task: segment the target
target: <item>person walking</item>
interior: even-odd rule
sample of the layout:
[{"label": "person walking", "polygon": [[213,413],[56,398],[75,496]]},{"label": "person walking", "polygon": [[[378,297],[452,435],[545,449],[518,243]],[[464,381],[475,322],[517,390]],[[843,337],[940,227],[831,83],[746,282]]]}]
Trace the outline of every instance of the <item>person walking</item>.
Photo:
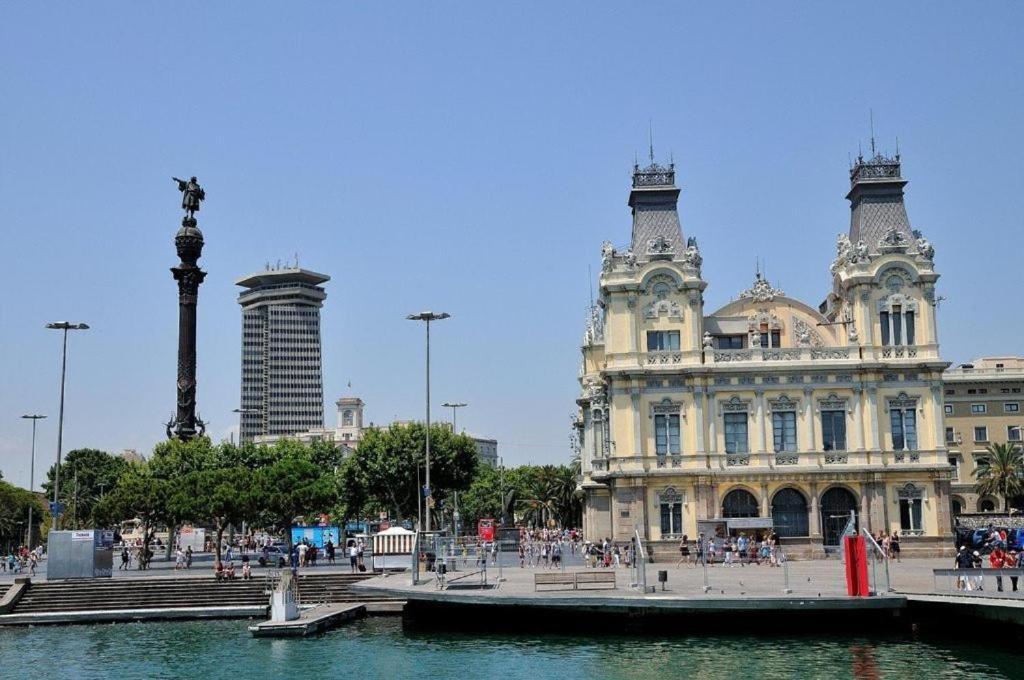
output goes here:
[{"label": "person walking", "polygon": [[[962,570],[971,569],[973,566],[973,557],[963,544],[959,549],[954,560],[954,570]],[[972,590],[970,577],[966,576],[958,576],[956,582],[957,589],[961,591],[968,591]]]},{"label": "person walking", "polygon": [[901,562],[900,547],[900,539],[898,531],[894,531],[890,537],[889,550],[891,557],[898,562]]},{"label": "person walking", "polygon": [[187,546],[185,553],[185,569],[190,570],[192,565],[193,559],[193,552],[191,544],[190,546]]},{"label": "person walking", "polygon": [[121,555],[121,564],[119,565],[118,570],[127,570],[130,565],[130,553],[127,546],[122,546]]},{"label": "person walking", "polygon": [[677,563],[677,568],[680,568],[684,562],[690,563],[691,559],[690,551],[688,543],[688,535],[683,535],[679,545],[680,558]]}]

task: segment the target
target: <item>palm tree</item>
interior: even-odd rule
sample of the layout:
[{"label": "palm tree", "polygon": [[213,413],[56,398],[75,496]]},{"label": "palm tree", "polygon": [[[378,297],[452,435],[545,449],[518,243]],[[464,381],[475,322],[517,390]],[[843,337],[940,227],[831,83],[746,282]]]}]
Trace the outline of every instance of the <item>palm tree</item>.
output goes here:
[{"label": "palm tree", "polygon": [[988,456],[980,460],[975,471],[977,492],[982,495],[997,495],[1003,497],[1004,511],[1008,512],[1010,499],[1024,494],[1024,455],[1016,443],[991,443],[986,449]]}]

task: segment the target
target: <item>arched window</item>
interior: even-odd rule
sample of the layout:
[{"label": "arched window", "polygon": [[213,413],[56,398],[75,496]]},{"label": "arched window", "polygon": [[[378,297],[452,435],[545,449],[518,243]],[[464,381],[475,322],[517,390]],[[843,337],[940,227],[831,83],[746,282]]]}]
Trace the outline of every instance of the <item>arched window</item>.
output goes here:
[{"label": "arched window", "polygon": [[345,410],[342,414],[342,427],[349,427],[353,425],[353,410]]},{"label": "arched window", "polygon": [[843,532],[849,521],[851,514],[856,508],[856,499],[850,491],[841,487],[832,487],[821,496],[820,508],[823,543],[826,547],[834,547],[840,545]]},{"label": "arched window", "polygon": [[727,494],[723,500],[722,517],[728,518],[733,517],[737,518],[748,517],[758,517],[759,515],[757,499],[749,492],[743,489],[735,489]]},{"label": "arched window", "polygon": [[986,498],[981,500],[978,506],[979,512],[995,512],[995,502],[991,499]]},{"label": "arched window", "polygon": [[951,502],[951,511],[953,516],[957,516],[963,513],[964,503],[962,499],[958,497],[952,497]]},{"label": "arched window", "polygon": [[802,494],[795,489],[787,487],[778,491],[772,499],[772,515],[775,533],[780,537],[809,536],[808,506],[806,500]]}]

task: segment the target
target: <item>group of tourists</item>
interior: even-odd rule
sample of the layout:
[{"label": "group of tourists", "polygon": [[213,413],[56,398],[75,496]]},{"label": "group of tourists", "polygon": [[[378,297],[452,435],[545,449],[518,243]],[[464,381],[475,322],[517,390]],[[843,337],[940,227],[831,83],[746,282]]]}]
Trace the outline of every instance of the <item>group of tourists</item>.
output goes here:
[{"label": "group of tourists", "polygon": [[[150,547],[145,547],[141,539],[136,539],[133,541],[122,541],[120,548],[120,563],[117,570],[130,570],[134,564],[138,570],[143,570],[148,569],[154,555],[154,550]],[[176,561],[176,568],[178,568]]]},{"label": "group of tourists", "polygon": [[785,556],[779,547],[777,537],[770,531],[763,535],[755,534],[748,536],[744,531],[735,536],[707,536],[702,532],[692,544],[688,536],[684,534],[679,545],[680,557],[676,565],[679,569],[685,564],[695,568],[697,564],[706,564],[712,567],[718,560],[722,565],[733,567],[737,565],[743,566],[747,564],[764,565],[779,567],[785,562]]},{"label": "group of tourists", "polygon": [[[214,567],[214,575],[216,580],[221,581],[232,580],[236,578],[236,570],[232,559],[225,562],[215,560]],[[241,573],[241,580],[251,580],[252,576],[251,567],[248,555],[242,555],[241,560],[242,564]]]},{"label": "group of tourists", "polygon": [[[1002,593],[1002,569],[1016,569],[1024,567],[1024,556],[1015,549],[1006,550],[1000,545],[995,545],[988,554],[988,567],[995,570],[995,588],[998,592]],[[953,559],[953,569],[980,569],[985,568],[985,559],[978,550],[968,550],[967,546],[961,546]],[[985,590],[985,573],[972,573],[974,574],[956,577],[956,590],[968,591]],[[1018,575],[1010,575],[1010,582],[1011,590],[1016,593],[1019,579]]]},{"label": "group of tourists", "polygon": [[887,559],[901,562],[900,536],[897,530],[889,534],[884,531],[880,530],[871,536],[881,549],[881,555],[876,554],[877,560]]},{"label": "group of tourists", "polygon": [[27,545],[22,545],[14,549],[8,551],[6,555],[0,554],[0,571],[9,571],[16,574],[27,573],[30,575],[35,575],[38,564],[42,559],[43,555],[43,548],[41,544],[34,549],[30,550]]}]

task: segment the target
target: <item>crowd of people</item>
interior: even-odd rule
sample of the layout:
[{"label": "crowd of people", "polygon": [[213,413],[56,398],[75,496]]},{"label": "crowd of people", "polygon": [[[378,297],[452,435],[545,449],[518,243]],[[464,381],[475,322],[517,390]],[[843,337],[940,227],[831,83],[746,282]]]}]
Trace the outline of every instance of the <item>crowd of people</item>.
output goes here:
[{"label": "crowd of people", "polygon": [[22,574],[35,575],[38,564],[43,558],[44,550],[41,544],[34,549],[30,550],[27,545],[21,545],[14,549],[9,551],[6,555],[0,554],[0,571]]},{"label": "crowd of people", "polygon": [[725,566],[766,565],[779,568],[784,562],[786,558],[778,543],[778,539],[772,531],[762,534],[752,534],[748,536],[744,531],[734,536],[712,536],[701,533],[692,543],[687,535],[682,536],[679,546],[680,557],[676,566],[680,569],[684,564],[694,568],[699,564],[706,564],[711,567],[717,562]]},{"label": "crowd of people", "polygon": [[[1014,546],[1008,544],[1006,529],[995,529],[990,525],[984,534],[978,550],[971,550],[965,545],[960,545],[954,560],[955,570],[984,569],[986,560],[990,569],[998,570],[995,575],[998,592],[1004,592],[1004,581],[1003,570],[1015,570],[1023,567],[1024,555],[1020,554]],[[976,573],[958,576],[956,580],[957,589],[963,591],[984,591],[985,574]],[[1018,592],[1019,575],[1008,575],[1012,592]],[[987,559],[983,556],[982,551],[987,552]]]}]

